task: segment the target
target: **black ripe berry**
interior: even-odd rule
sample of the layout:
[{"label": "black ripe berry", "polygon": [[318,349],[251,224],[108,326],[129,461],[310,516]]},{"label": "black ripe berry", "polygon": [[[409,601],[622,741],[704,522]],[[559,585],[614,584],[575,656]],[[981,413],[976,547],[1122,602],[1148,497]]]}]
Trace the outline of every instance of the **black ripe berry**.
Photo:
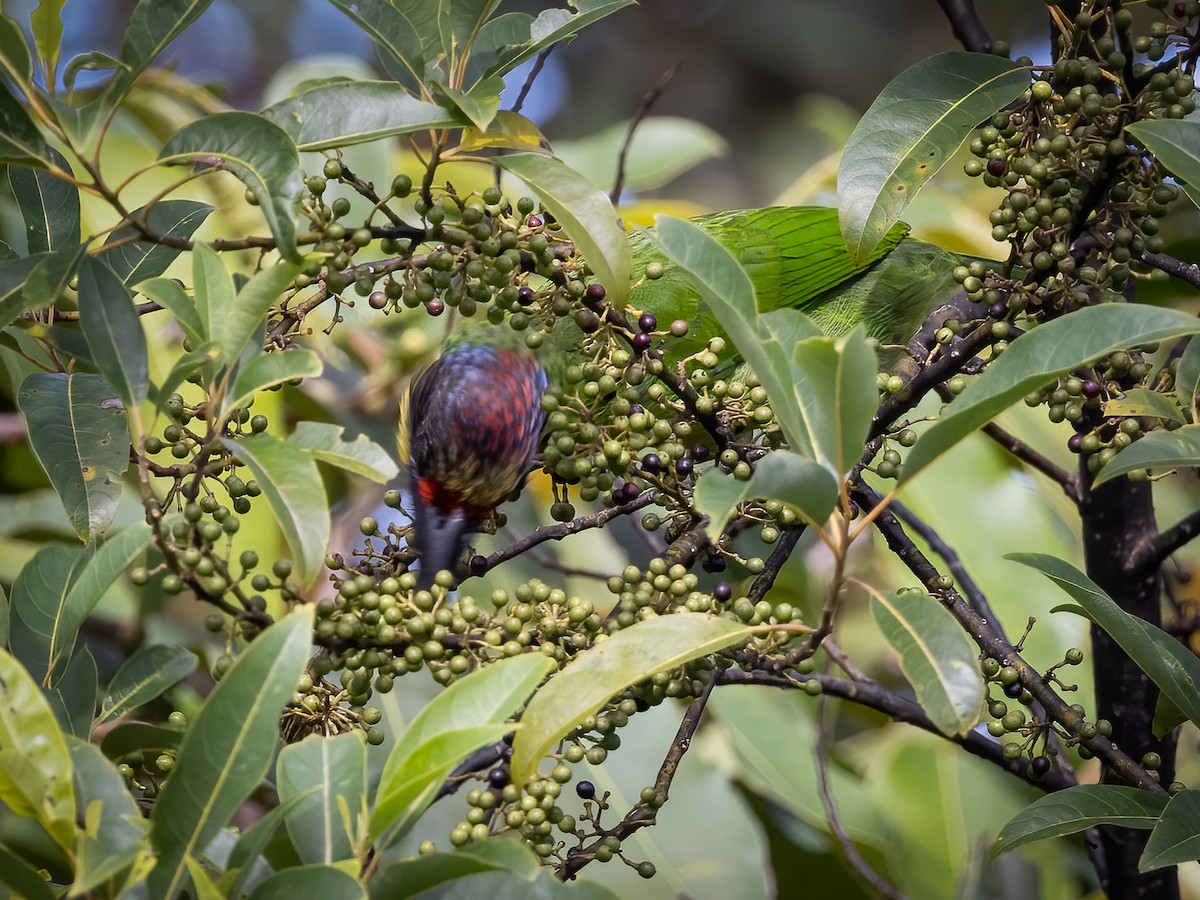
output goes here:
[{"label": "black ripe berry", "polygon": [[651,335],[644,332],[639,332],[632,337],[631,343],[634,350],[639,353],[643,353],[651,346],[652,340]]},{"label": "black ripe berry", "polygon": [[1005,160],[1001,158],[993,158],[988,161],[986,168],[989,174],[998,177],[1004,175],[1007,170],[1007,164]]},{"label": "black ripe berry", "polygon": [[496,767],[489,771],[488,776],[488,782],[494,788],[504,788],[509,782],[509,774],[508,770],[502,767]]},{"label": "black ripe berry", "polygon": [[580,798],[585,800],[592,799],[595,795],[595,787],[592,782],[585,780],[581,780],[576,785],[576,793]]},{"label": "black ripe berry", "polygon": [[638,320],[638,326],[641,331],[646,333],[653,332],[657,327],[657,319],[652,313],[643,313]]}]

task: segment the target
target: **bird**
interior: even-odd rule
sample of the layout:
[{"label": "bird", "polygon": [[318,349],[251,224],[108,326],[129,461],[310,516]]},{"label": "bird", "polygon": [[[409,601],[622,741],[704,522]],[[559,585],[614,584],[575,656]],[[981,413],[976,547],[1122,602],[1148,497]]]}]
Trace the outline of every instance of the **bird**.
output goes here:
[{"label": "bird", "polygon": [[[580,358],[588,340],[570,316],[556,323],[552,338],[536,353],[528,349],[523,336],[502,325],[472,324],[453,333],[439,358],[416,377],[402,404],[400,451],[409,468],[414,506],[414,537],[420,557],[419,584],[428,588],[438,570],[453,570],[468,534],[478,529],[499,504],[522,485],[537,452],[545,418],[541,401],[548,384],[560,382],[565,369]],[[819,207],[769,207],[713,213],[693,220],[734,255],[754,284],[760,313],[782,308],[800,308],[833,337],[847,333],[862,321],[869,335],[885,345],[907,342],[938,299],[957,289],[951,273],[959,258],[936,247],[908,237],[908,226],[898,222],[871,255],[858,263],[850,259],[838,229],[837,210]],[[666,343],[663,361],[670,364],[702,349],[723,330],[685,273],[665,258],[649,231],[629,233],[635,278],[657,264],[656,278],[639,278],[629,293],[628,307],[663,321],[687,320],[687,333]],[[736,362],[736,348],[728,347],[726,362]]]},{"label": "bird", "polygon": [[547,385],[546,373],[521,338],[505,327],[472,328],[448,343],[440,357],[415,378],[401,411],[400,452],[409,465],[414,511],[414,529],[421,562],[419,587],[428,588],[439,571],[453,569],[467,535],[477,529],[507,497],[522,485],[538,445],[544,419],[540,402]]}]

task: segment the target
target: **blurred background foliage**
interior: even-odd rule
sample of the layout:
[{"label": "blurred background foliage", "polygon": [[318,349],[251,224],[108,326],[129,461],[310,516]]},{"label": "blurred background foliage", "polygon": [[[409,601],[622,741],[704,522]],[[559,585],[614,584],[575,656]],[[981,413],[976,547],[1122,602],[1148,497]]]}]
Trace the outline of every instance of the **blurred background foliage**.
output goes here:
[{"label": "blurred background foliage", "polygon": [[[851,6],[811,0],[643,0],[640,6],[605,20],[550,56],[522,106],[563,158],[607,190],[616,171],[615,153],[647,90],[674,64],[683,62],[634,140],[621,209],[629,223],[648,223],[659,210],[680,214],[777,203],[834,205],[837,156],[859,115],[888,81],[914,61],[957,45],[937,5],[929,0],[860,0]],[[626,897],[863,896],[828,834],[814,773],[816,699],[741,686],[721,690],[655,828],[637,833],[638,848],[660,871],[650,883],[617,863],[589,873]],[[949,744],[860,708],[835,705],[831,774],[841,819],[868,859],[913,897],[1071,898],[1094,889],[1080,842],[1044,842],[988,863],[986,849],[998,827],[1038,793]],[[326,0],[217,0],[163,57],[173,71],[154,73],[137,89],[106,142],[103,166],[115,182],[153,161],[164,138],[198,114],[227,106],[256,110],[310,77],[377,72],[369,39]],[[1081,564],[1075,512],[1053,485],[1018,469],[983,439],[972,439],[909,489],[905,501],[951,541],[1011,632],[1019,634],[1029,616],[1039,619],[1024,649],[1032,663],[1048,666],[1087,637],[1083,619],[1049,613],[1063,599],[1038,576],[999,558],[1008,551],[1039,550]],[[391,447],[397,401],[409,375],[435,352],[446,324],[414,312],[382,319],[360,303],[330,340],[317,332],[309,343],[327,362],[324,378],[260,397],[255,408],[277,424],[304,419],[335,421]],[[0,583],[6,587],[43,541],[73,541],[59,502],[25,442],[13,401],[16,386],[33,369],[7,353],[0,377]],[[84,635],[105,677],[120,662],[124,647],[159,641],[185,642],[211,661],[224,651],[201,627],[207,608],[125,583],[112,588]],[[475,596],[534,576],[567,583],[568,591],[608,602],[601,582],[568,571],[611,572],[649,555],[643,534],[625,523],[525,554],[465,586]],[[952,250],[986,256],[995,252],[986,215],[994,198],[951,164],[906,211],[916,235]],[[629,799],[650,781],[677,723],[677,710],[666,704],[640,717],[594,780],[599,788]],[[114,51],[135,0],[76,0],[66,5],[63,59],[89,48]],[[1036,61],[1047,59],[1044,7],[1040,0],[1006,0],[980,6],[992,33]],[[261,220],[234,180],[209,179],[180,193],[218,206],[196,237],[263,233]],[[904,682],[858,596],[848,604],[839,642],[871,675],[896,689]],[[339,508],[333,550],[351,547],[361,515],[378,507],[380,493],[329,469],[322,474]],[[344,158],[354,171],[381,184],[413,165],[400,141],[391,140],[350,148]],[[549,484],[537,482],[513,505],[503,534],[478,538],[483,553],[548,522]],[[823,581],[827,557],[812,547],[789,562],[773,597],[802,605]],[[1037,412],[1017,409],[1001,423],[1064,465],[1072,465],[1063,433]],[[393,736],[437,689],[415,675],[380,700]],[[247,515],[235,542],[269,560],[286,552],[268,512]],[[1184,259],[1200,259],[1200,229],[1193,209],[1169,219],[1166,252]],[[855,563],[862,578],[895,588],[909,582],[896,559],[864,549]],[[434,807],[413,835],[441,839],[463,812],[452,798]],[[0,238],[21,249],[24,237],[5,182],[0,183]],[[169,706],[189,713],[213,682],[201,672],[173,691]],[[165,323],[148,317],[153,377],[167,364]],[[1200,781],[1195,734],[1184,731],[1179,780]],[[1198,500],[1194,483],[1161,503],[1164,521],[1174,521]],[[112,210],[84,196],[84,234],[110,227]],[[444,175],[462,191],[486,186],[487,170],[446,168]],[[147,199],[175,176],[152,167],[134,191]],[[1177,288],[1154,283],[1145,294],[1155,302],[1185,303]],[[1181,869],[1186,896],[1200,897],[1200,865]],[[1183,553],[1177,599],[1196,605]],[[36,0],[8,0],[5,13],[25,22]],[[527,65],[512,76],[504,100],[510,106],[528,74]],[[142,517],[132,489],[117,526]],[[1088,665],[1080,668],[1078,702],[1090,706]],[[29,335],[11,326],[4,343],[19,348]],[[0,815],[0,841],[20,823]],[[534,11],[544,4],[511,0],[506,7]],[[309,153],[304,165],[318,171],[322,156]],[[370,749],[377,770],[387,746]]]}]

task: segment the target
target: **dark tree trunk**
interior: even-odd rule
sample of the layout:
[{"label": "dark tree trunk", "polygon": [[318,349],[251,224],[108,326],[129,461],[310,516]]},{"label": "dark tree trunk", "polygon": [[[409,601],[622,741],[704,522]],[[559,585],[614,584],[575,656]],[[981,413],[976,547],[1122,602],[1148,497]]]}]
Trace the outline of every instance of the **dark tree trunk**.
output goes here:
[{"label": "dark tree trunk", "polygon": [[[1160,583],[1158,570],[1138,571],[1137,554],[1157,533],[1151,485],[1120,478],[1086,491],[1080,508],[1087,574],[1125,611],[1161,627]],[[1091,635],[1096,697],[1095,717],[1111,721],[1113,742],[1136,760],[1152,750],[1161,756],[1160,776],[1164,787],[1174,779],[1175,745],[1174,734],[1161,742],[1153,737],[1152,723],[1159,690],[1102,629],[1092,626]],[[1099,831],[1106,871],[1101,873],[1103,889],[1111,900],[1173,900],[1180,895],[1175,867],[1140,874],[1137,864],[1150,832],[1104,826]]]}]

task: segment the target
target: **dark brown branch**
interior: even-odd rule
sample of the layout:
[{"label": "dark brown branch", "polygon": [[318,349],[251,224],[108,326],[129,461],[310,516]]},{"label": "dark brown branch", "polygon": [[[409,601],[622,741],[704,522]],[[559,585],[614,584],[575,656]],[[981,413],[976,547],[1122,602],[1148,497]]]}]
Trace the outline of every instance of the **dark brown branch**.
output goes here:
[{"label": "dark brown branch", "polygon": [[993,40],[979,17],[972,0],[937,0],[949,22],[955,36],[965,49],[973,52],[990,53],[993,47]]},{"label": "dark brown branch", "polygon": [[542,51],[538,54],[524,83],[511,109],[512,112],[520,112],[537,78],[540,74],[548,57],[557,45],[555,44]]},{"label": "dark brown branch", "polygon": [[1068,497],[1077,504],[1081,501],[1081,495],[1078,476],[1059,465],[1015,436],[994,423],[990,423],[981,428],[982,432],[1015,457],[1060,485]]},{"label": "dark brown branch", "polygon": [[668,800],[671,785],[684,755],[690,747],[693,737],[699,726],[706,704],[716,682],[712,679],[701,694],[691,701],[685,712],[680,725],[660,768],[654,784],[659,802],[654,805],[640,804],[631,809],[619,823],[610,829],[601,829],[593,842],[585,847],[571,849],[557,869],[557,877],[563,881],[571,880],[585,866],[595,858],[596,851],[603,846],[606,837],[615,836],[622,842],[638,830],[656,823],[657,809]]},{"label": "dark brown branch", "polygon": [[805,526],[785,530],[777,542],[766,562],[763,570],[755,579],[747,595],[752,603],[756,603],[764,598],[773,585],[781,569],[793,552],[805,530]]},{"label": "dark brown branch", "polygon": [[[66,310],[56,309],[54,313],[54,318],[59,321],[79,321],[80,315],[79,311],[75,310]],[[135,305],[135,310],[138,315],[143,315],[164,309],[159,304],[153,301],[149,301]],[[33,318],[33,312],[27,309],[24,313],[25,318]]]},{"label": "dark brown branch", "polygon": [[1153,541],[1143,546],[1142,551],[1136,555],[1135,567],[1140,571],[1156,570],[1170,556],[1200,535],[1200,509],[1189,514],[1172,526],[1158,534]]},{"label": "dark brown branch", "polygon": [[680,60],[666,70],[663,74],[643,97],[640,107],[628,126],[618,157],[615,180],[609,196],[612,204],[616,205],[622,192],[626,175],[627,158],[636,130],[678,72],[684,61]]},{"label": "dark brown branch", "polygon": [[1153,253],[1149,251],[1143,251],[1139,257],[1140,261],[1147,265],[1160,270],[1193,286],[1200,290],[1200,265],[1193,263],[1187,263],[1163,253]]},{"label": "dark brown branch", "polygon": [[494,553],[486,559],[488,570],[523,553],[533,547],[548,541],[556,541],[577,533],[606,525],[611,520],[638,510],[654,502],[654,491],[644,491],[635,499],[626,503],[604,509],[594,513],[578,517],[569,522],[556,525],[540,527],[526,537]]}]

